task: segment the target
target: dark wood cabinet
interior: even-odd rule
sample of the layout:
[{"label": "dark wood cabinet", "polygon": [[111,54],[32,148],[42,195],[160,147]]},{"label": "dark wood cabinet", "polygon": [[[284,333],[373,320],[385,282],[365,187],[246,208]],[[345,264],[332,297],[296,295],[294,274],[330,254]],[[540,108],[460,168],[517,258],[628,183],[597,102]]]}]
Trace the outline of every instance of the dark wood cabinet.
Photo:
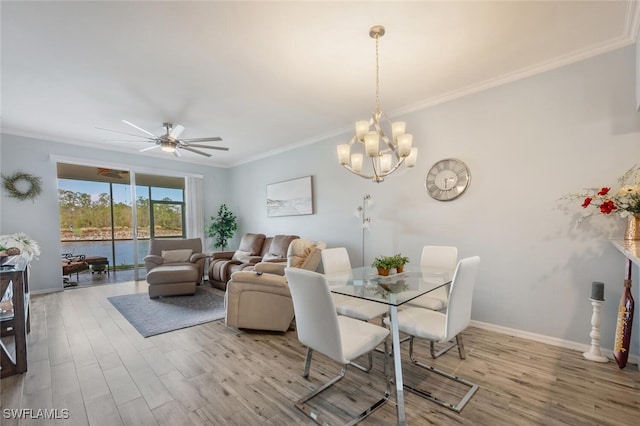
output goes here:
[{"label": "dark wood cabinet", "polygon": [[0,357],[0,378],[27,372],[27,334],[30,330],[29,309],[29,262],[20,256],[4,257],[0,266],[0,332],[1,338],[0,342],[1,348]]}]

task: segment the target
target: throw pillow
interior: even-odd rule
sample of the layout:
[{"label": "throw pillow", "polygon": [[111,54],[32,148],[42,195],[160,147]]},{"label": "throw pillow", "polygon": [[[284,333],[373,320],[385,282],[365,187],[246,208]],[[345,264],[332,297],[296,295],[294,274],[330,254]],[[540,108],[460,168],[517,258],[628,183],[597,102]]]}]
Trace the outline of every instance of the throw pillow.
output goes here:
[{"label": "throw pillow", "polygon": [[312,246],[312,247],[301,266],[301,268],[307,270],[316,271],[318,266],[321,261],[321,252],[322,248],[319,243]]},{"label": "throw pillow", "polygon": [[317,244],[309,240],[305,239],[296,239],[290,244],[288,252],[288,261],[287,259],[288,266],[292,267],[301,268],[305,269],[305,263],[310,256],[315,258],[314,254],[317,250]]},{"label": "throw pillow", "polygon": [[248,258],[252,256],[252,252],[248,251],[236,250],[233,256],[232,255],[232,260],[238,261],[243,263],[248,262]]},{"label": "throw pillow", "polygon": [[179,249],[177,250],[161,250],[161,256],[165,263],[173,263],[188,262],[190,257],[194,251],[190,249]]}]

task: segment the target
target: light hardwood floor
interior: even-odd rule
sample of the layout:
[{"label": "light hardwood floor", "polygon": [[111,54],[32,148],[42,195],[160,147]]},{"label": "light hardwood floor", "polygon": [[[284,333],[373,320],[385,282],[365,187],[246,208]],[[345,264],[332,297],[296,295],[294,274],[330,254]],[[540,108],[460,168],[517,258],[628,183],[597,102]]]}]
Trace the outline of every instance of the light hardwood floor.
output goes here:
[{"label": "light hardwood floor", "polygon": [[[284,333],[247,332],[225,327],[223,320],[144,339],[107,300],[108,296],[147,291],[146,282],[128,282],[33,296],[27,374],[1,379],[1,425],[57,424],[72,425],[283,425],[312,423],[293,407],[292,401],[339,372],[339,367],[319,354],[314,357],[309,381],[301,377],[306,349],[297,341],[295,330]],[[460,360],[455,349],[431,363],[479,384],[480,389],[459,415],[409,393],[405,394],[408,425],[638,425],[640,421],[640,374],[635,365],[620,371],[615,363],[599,364],[585,360],[580,353],[470,327],[464,334],[468,355],[467,360]],[[337,415],[353,415],[373,401],[384,388],[382,354],[375,353],[375,368],[369,375],[350,368],[344,380],[316,403],[321,408],[330,409]],[[449,385],[404,362],[405,381],[447,397]],[[8,409],[68,409],[70,419],[53,421],[5,418]],[[389,425],[395,423],[395,406],[391,401],[364,421],[363,425]],[[420,353],[428,355],[425,344],[419,344]]]}]

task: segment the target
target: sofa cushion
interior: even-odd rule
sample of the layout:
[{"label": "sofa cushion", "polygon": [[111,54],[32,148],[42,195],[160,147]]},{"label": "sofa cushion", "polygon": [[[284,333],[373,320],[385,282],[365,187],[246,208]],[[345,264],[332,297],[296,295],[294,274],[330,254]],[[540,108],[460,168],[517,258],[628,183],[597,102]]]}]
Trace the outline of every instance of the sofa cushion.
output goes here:
[{"label": "sofa cushion", "polygon": [[238,250],[245,252],[249,252],[251,255],[257,255],[261,252],[266,236],[262,234],[245,233],[242,238],[239,246]]},{"label": "sofa cushion", "polygon": [[188,249],[177,249],[175,250],[161,250],[161,256],[165,263],[173,263],[188,262],[194,250]]},{"label": "sofa cushion", "polygon": [[263,257],[262,261],[285,260],[287,257],[288,248],[293,240],[298,239],[298,236],[292,235],[275,235],[272,239],[270,244]]},{"label": "sofa cushion", "polygon": [[146,280],[150,285],[167,284],[186,282],[193,282],[195,284],[198,280],[198,269],[196,265],[191,264],[182,265],[160,266],[147,273]]}]

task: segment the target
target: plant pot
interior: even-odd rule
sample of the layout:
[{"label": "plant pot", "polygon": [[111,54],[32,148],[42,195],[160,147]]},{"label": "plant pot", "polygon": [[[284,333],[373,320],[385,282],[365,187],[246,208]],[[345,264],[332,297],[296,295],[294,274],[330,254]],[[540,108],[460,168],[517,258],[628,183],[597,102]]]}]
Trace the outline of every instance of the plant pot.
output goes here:
[{"label": "plant pot", "polygon": [[404,268],[404,266],[397,266],[396,268],[396,272],[398,273],[402,273]]},{"label": "plant pot", "polygon": [[384,276],[388,276],[390,271],[389,269],[379,268],[377,268],[378,275]]},{"label": "plant pot", "polygon": [[624,237],[625,240],[640,240],[640,215],[636,214],[627,217],[627,222]]}]

